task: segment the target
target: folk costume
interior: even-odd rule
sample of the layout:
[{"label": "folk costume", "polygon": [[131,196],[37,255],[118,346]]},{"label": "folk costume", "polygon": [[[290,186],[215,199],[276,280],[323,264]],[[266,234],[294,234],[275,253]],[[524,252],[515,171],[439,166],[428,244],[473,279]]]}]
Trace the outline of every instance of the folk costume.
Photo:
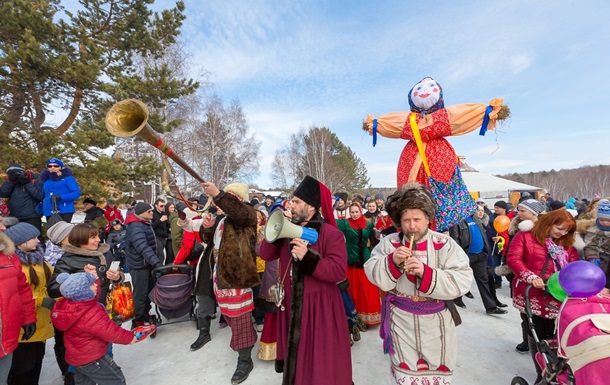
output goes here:
[{"label": "folk costume", "polygon": [[215,204],[225,212],[226,216],[217,223],[213,236],[214,254],[216,261],[213,273],[213,287],[220,310],[231,330],[232,335],[229,347],[238,352],[237,368],[231,380],[233,384],[241,383],[247,378],[253,367],[251,352],[257,340],[257,334],[252,322],[252,312],[254,308],[252,287],[260,285],[261,281],[256,269],[256,255],[255,251],[257,218],[256,210],[248,201],[248,186],[242,183],[233,183],[228,185],[213,198]]},{"label": "folk costume", "polygon": [[338,228],[344,233],[346,240],[348,259],[347,277],[349,282],[348,292],[353,300],[356,310],[361,318],[367,326],[375,325],[381,323],[381,301],[378,288],[370,282],[366,276],[363,268],[364,264],[370,257],[370,244],[374,238],[373,224],[367,221],[363,215],[356,220],[350,219],[337,221]]},{"label": "folk costume", "polygon": [[397,384],[450,384],[457,360],[457,340],[454,320],[444,300],[450,300],[466,293],[470,288],[472,280],[472,273],[466,253],[447,235],[428,230],[421,238],[414,241],[412,256],[424,262],[424,273],[423,278],[407,274],[393,262],[393,251],[401,245],[412,247],[402,232],[389,235],[381,240],[372,252],[371,257],[364,266],[367,277],[376,285],[387,293],[384,298],[380,334],[383,340],[384,353],[390,354],[391,373]]},{"label": "folk costume", "polygon": [[481,127],[481,136],[487,130],[493,130],[500,110],[503,105],[503,99],[492,99],[489,104],[462,104],[445,107],[442,88],[433,79],[428,77],[416,84],[409,93],[410,112],[394,112],[383,115],[376,119],[372,114],[367,116],[365,127],[374,137],[372,145],[376,145],[376,134],[391,138],[401,138],[408,141],[400,156],[397,171],[397,187],[399,188],[406,183],[415,181],[430,188],[439,206],[435,220],[430,222],[430,229],[444,231],[475,212],[476,204],[468,192],[460,174],[457,155],[445,137],[467,134]]},{"label": "folk costume", "polygon": [[273,261],[279,258],[278,281],[277,285],[283,285],[285,295],[278,310],[278,333],[276,371],[283,372],[283,385],[352,385],[352,369],[349,334],[346,325],[342,298],[336,282],[346,279],[347,258],[345,241],[342,233],[336,228],[331,203],[331,194],[328,187],[307,175],[292,194],[315,208],[322,208],[323,219],[318,210],[306,225],[318,231],[318,242],[308,246],[308,252],[301,261],[295,261],[291,255],[290,239],[279,239],[273,243],[261,242],[260,256],[267,261]]}]

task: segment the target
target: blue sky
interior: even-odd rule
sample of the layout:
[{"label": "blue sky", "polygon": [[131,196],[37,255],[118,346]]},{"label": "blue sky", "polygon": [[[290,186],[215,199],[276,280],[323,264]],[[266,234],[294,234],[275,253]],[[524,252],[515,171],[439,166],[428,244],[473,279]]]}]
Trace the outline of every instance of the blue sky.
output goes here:
[{"label": "blue sky", "polygon": [[[183,27],[183,36],[195,74],[202,68],[210,72],[218,94],[227,102],[235,98],[241,102],[251,129],[262,142],[260,175],[254,181],[264,188],[271,187],[271,163],[277,149],[287,145],[290,134],[313,125],[328,127],[366,163],[371,183],[374,187],[394,186],[397,160],[406,142],[400,139],[381,138],[373,149],[371,137],[360,129],[366,115],[408,110],[407,95],[411,87],[424,77],[431,76],[443,87],[445,106],[462,103],[487,103],[491,98],[502,97],[511,108],[512,118],[505,126],[482,137],[477,132],[448,139],[458,154],[466,156],[469,164],[480,171],[498,174],[572,168],[590,164],[610,164],[610,151],[606,151],[608,127],[606,95],[610,84],[610,22],[610,1],[471,1],[451,2],[429,1],[298,1],[186,0],[187,18]],[[173,2],[163,0],[155,2],[155,7],[168,8]]]}]

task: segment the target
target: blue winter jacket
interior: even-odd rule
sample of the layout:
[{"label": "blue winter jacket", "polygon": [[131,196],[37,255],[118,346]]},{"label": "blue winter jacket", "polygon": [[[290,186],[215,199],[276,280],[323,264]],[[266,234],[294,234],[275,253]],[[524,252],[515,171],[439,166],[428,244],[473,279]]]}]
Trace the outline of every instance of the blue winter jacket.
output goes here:
[{"label": "blue winter jacket", "polygon": [[65,168],[61,170],[61,176],[59,176],[46,170],[42,171],[40,178],[43,183],[43,214],[48,217],[52,215],[52,207],[51,195],[58,195],[61,199],[57,204],[60,214],[66,214],[75,212],[74,202],[81,196],[81,190],[76,180],[73,176],[73,171],[69,168]]},{"label": "blue winter jacket", "polygon": [[145,220],[137,216],[133,213],[129,213],[125,222],[127,226],[125,241],[125,262],[129,269],[143,269],[149,267],[153,267],[161,262],[157,256],[156,249],[156,239],[150,221]]},{"label": "blue winter jacket", "polygon": [[38,211],[38,205],[40,204],[42,197],[42,183],[38,177],[34,182],[23,185],[10,181],[5,181],[0,188],[0,198],[9,198],[8,202],[8,206],[11,216],[15,217],[20,220],[34,218],[39,218],[42,216]]}]

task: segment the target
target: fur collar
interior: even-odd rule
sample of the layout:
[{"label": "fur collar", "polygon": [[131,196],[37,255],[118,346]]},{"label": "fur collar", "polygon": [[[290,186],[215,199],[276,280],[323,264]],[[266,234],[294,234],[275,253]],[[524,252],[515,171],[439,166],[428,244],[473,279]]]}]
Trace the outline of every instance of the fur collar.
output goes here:
[{"label": "fur collar", "polygon": [[15,252],[15,246],[12,240],[6,235],[2,232],[0,232],[0,252],[1,252],[7,256],[11,256],[16,253]]},{"label": "fur collar", "polygon": [[485,212],[483,216],[480,220],[481,224],[485,227],[487,227],[489,223],[489,219],[490,219],[488,214],[486,213]]},{"label": "fur collar", "polygon": [[580,219],[576,221],[576,232],[580,233],[581,234],[586,234],[588,229],[596,225],[595,223],[596,219],[592,218],[593,219]]},{"label": "fur collar", "polygon": [[59,177],[57,173],[52,173],[47,170],[43,170],[40,176],[40,180],[43,182],[47,182],[45,181],[50,180],[56,181],[68,176],[73,176],[73,170],[67,167],[65,167],[60,171],[61,173],[61,177],[60,175]]},{"label": "fur collar", "polygon": [[531,231],[535,223],[531,220],[522,220],[517,216],[511,221],[508,232],[510,236],[512,236],[516,235],[520,231],[524,232]]},{"label": "fur collar", "polygon": [[534,226],[534,222],[531,220],[522,220],[518,225],[518,227],[519,231],[523,231],[525,232],[530,231],[532,230]]},{"label": "fur collar", "polygon": [[100,244],[97,251],[93,251],[87,250],[68,244],[62,247],[62,252],[69,253],[81,256],[90,257],[96,257],[103,258],[105,253],[111,250],[107,244]]}]

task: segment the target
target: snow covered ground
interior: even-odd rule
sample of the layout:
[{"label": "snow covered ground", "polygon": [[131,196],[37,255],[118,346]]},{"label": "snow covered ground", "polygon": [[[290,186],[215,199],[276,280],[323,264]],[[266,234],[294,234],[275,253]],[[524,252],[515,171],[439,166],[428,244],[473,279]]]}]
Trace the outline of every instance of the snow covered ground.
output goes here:
[{"label": "snow covered ground", "polygon": [[[115,360],[122,369],[129,385],[170,384],[229,384],[236,365],[237,354],[229,348],[230,328],[219,329],[217,321],[212,324],[212,341],[196,352],[189,351],[190,344],[196,339],[197,333],[194,322],[186,322],[163,325],[158,329],[157,337],[130,346],[114,345]],[[453,383],[457,385],[490,384],[509,385],[514,375],[520,375],[532,383],[536,376],[530,356],[517,353],[514,348],[520,341],[520,318],[517,311],[511,306],[507,307],[509,314],[494,316],[486,315],[475,286],[473,286],[474,299],[463,298],[468,308],[459,310],[464,323],[458,328],[459,357]],[[352,346],[353,376],[355,384],[389,384],[388,357],[383,355],[378,326],[362,334],[362,339]],[[266,362],[255,359],[255,350],[252,355],[256,366],[243,385],[281,385],[281,374],[275,373],[273,362]],[[63,381],[55,360],[53,349],[53,341],[48,339],[40,385],[62,385]],[[510,305],[507,282],[498,292],[500,300]]]}]

